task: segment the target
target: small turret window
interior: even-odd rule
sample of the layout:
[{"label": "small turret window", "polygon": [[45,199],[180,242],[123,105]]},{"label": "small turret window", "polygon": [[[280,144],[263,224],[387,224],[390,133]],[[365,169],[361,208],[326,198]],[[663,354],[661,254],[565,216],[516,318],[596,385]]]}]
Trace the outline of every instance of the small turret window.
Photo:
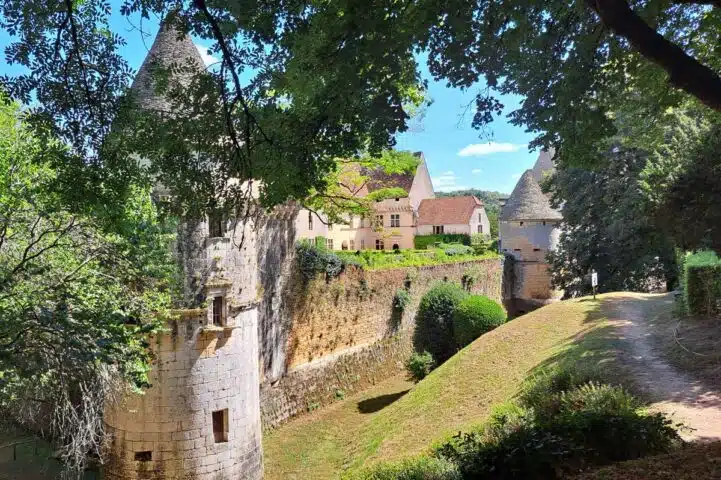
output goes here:
[{"label": "small turret window", "polygon": [[214,438],[215,443],[223,443],[228,442],[228,409],[221,410],[212,412],[212,422]]},{"label": "small turret window", "polygon": [[521,220],[519,223],[519,226],[523,226],[524,224],[523,220],[522,222]]},{"label": "small turret window", "polygon": [[221,326],[225,324],[224,305],[224,298],[221,296],[217,296],[213,298],[212,311],[213,324],[217,326]]}]

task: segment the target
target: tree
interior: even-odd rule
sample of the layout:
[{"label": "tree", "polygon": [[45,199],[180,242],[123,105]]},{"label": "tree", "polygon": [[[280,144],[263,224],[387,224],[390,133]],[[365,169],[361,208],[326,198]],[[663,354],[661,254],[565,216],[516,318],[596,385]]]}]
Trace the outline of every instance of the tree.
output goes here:
[{"label": "tree", "polygon": [[721,162],[718,155],[721,150],[721,122],[719,117],[700,116],[694,111],[676,113],[677,122],[666,129],[664,142],[651,157],[640,179],[640,184],[650,206],[651,217],[655,225],[679,247],[684,250],[712,249],[721,253],[721,211],[719,203],[721,196]]},{"label": "tree", "polygon": [[[598,159],[619,126],[613,119],[620,113],[633,113],[629,124],[641,130],[666,109],[692,96],[713,110],[721,110],[718,50],[721,12],[717,1],[655,0],[629,3],[625,0],[588,0],[584,2],[503,0],[495,2],[408,0],[400,1],[366,0],[265,2],[123,0],[121,13],[164,14],[177,29],[214,41],[211,51],[222,59],[218,67],[194,76],[188,85],[175,85],[167,71],[183,72],[183,64],[156,73],[165,80],[171,109],[145,121],[128,114],[125,130],[135,135],[134,148],[151,158],[161,180],[180,194],[179,201],[185,211],[211,208],[212,203],[236,205],[248,201],[248,180],[262,180],[261,203],[267,207],[323,191],[323,178],[334,169],[335,158],[350,158],[364,151],[376,155],[393,144],[395,134],[406,129],[409,116],[422,97],[424,86],[417,64],[417,52],[426,51],[431,74],[455,87],[471,88],[484,79],[487,87],[477,92],[474,125],[481,128],[503,109],[496,94],[518,94],[525,100],[511,115],[511,121],[539,134],[531,147],[555,145],[558,161],[581,165]],[[13,96],[25,101],[38,97],[37,120],[56,127],[56,132],[78,152],[110,168],[130,157],[128,150],[116,154],[113,149],[128,147],[129,141],[107,142],[106,138],[123,107],[130,71],[118,52],[124,41],[108,27],[109,8],[100,0],[51,4],[19,0],[1,6],[2,25],[19,40],[7,49],[7,60],[26,66],[30,73],[2,79]],[[248,71],[258,72],[244,83]]]},{"label": "tree", "polygon": [[148,337],[160,328],[162,317],[169,305],[175,268],[169,250],[170,237],[161,226],[146,188],[133,187],[121,206],[122,216],[104,219],[69,209],[72,199],[59,189],[59,177],[52,166],[68,158],[67,150],[60,142],[37,138],[27,126],[17,106],[0,98],[0,411],[4,420],[13,422],[40,433],[56,444],[71,470],[80,472],[88,453],[100,453],[103,439],[103,406],[126,388],[140,389],[147,386],[150,357]]},{"label": "tree", "polygon": [[616,148],[608,152],[600,167],[595,170],[565,167],[560,169],[547,181],[555,207],[562,205],[564,218],[558,248],[548,256],[554,286],[563,290],[568,298],[591,293],[590,273],[593,268],[599,273],[599,291],[648,291],[673,282],[675,277],[673,243],[657,228],[649,214],[647,198],[639,185],[640,179],[648,160],[648,155],[641,151]]}]

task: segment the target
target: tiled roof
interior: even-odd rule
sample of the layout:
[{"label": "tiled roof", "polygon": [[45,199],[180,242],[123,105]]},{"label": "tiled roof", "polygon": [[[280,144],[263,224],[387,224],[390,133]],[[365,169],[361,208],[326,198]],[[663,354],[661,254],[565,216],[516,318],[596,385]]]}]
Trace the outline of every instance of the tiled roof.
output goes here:
[{"label": "tiled roof", "polygon": [[[174,64],[184,68],[189,65],[201,72],[205,67],[199,52],[188,35],[180,33],[172,24],[171,18],[167,17],[163,21],[156,37],[132,84],[132,89],[140,106],[147,109],[160,111],[168,109],[166,101],[156,93],[153,83],[152,69],[154,65],[170,66]],[[189,83],[191,73],[182,72],[174,75],[174,79],[182,84]]]},{"label": "tiled roof", "polygon": [[474,196],[462,196],[458,197],[446,197],[431,199],[425,199],[421,201],[418,213],[418,225],[438,225],[461,224],[468,224],[475,209],[483,206],[483,203]]},{"label": "tiled roof", "polygon": [[539,184],[534,178],[533,170],[529,169],[522,175],[512,193],[501,210],[500,220],[558,220],[562,219],[561,213],[551,207],[548,197],[543,193]]}]

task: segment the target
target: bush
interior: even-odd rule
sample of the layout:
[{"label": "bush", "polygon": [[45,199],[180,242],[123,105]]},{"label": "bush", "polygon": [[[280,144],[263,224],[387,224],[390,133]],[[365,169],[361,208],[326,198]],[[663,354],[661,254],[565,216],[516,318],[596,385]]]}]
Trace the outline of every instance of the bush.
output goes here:
[{"label": "bush", "polygon": [[457,346],[461,348],[469,344],[474,340],[483,334],[501,325],[506,321],[507,315],[503,307],[498,303],[484,296],[478,295],[470,295],[458,304],[453,314],[453,330]]},{"label": "bush", "polygon": [[453,324],[452,319],[453,313],[458,304],[469,295],[457,284],[449,282],[441,282],[435,284],[421,299],[416,317],[416,326],[413,340],[416,351],[422,351],[426,350],[431,353],[438,363],[442,363],[453,355],[457,349],[453,331]]},{"label": "bush", "polygon": [[406,368],[411,379],[417,382],[424,378],[434,369],[436,365],[432,355],[429,352],[425,351],[421,353],[414,352],[406,363]]},{"label": "bush", "polygon": [[400,312],[404,311],[410,303],[411,299],[409,292],[406,289],[400,288],[397,289],[393,299],[393,309]]},{"label": "bush", "polygon": [[348,260],[340,257],[334,253],[318,246],[317,242],[305,241],[301,241],[296,244],[296,261],[299,269],[302,275],[306,280],[310,280],[320,273],[324,273],[327,279],[333,278],[337,276],[342,272],[346,265],[351,264]]},{"label": "bush", "polygon": [[[503,479],[520,478],[553,479],[568,476],[587,468],[667,452],[682,442],[670,421],[662,414],[649,414],[639,410],[640,402],[621,388],[597,383],[592,381],[574,385],[581,379],[587,377],[587,372],[576,373],[566,370],[554,370],[535,377],[531,382],[537,385],[526,389],[521,398],[522,406],[504,405],[493,413],[488,424],[483,430],[456,436],[437,450],[436,454],[456,464],[464,478],[484,478]],[[558,390],[568,384],[568,389]]]},{"label": "bush", "polygon": [[442,243],[438,246],[447,256],[470,255],[474,253],[474,249],[472,247],[457,243],[455,244],[448,244]]},{"label": "bush", "polygon": [[426,249],[430,246],[436,244],[447,243],[445,244],[457,243],[469,246],[471,245],[471,237],[467,234],[435,234],[433,235],[418,235],[414,237],[414,248],[419,250]]},{"label": "bush", "polygon": [[695,254],[687,256],[684,263],[684,271],[682,276],[684,299],[684,306],[690,314],[714,315],[721,314],[721,306],[719,301],[721,297],[721,261],[713,251],[702,251]]},{"label": "bush", "polygon": [[344,480],[461,480],[461,476],[454,464],[443,459],[423,457],[419,457],[398,462],[384,463],[378,464],[368,469],[343,477]]}]

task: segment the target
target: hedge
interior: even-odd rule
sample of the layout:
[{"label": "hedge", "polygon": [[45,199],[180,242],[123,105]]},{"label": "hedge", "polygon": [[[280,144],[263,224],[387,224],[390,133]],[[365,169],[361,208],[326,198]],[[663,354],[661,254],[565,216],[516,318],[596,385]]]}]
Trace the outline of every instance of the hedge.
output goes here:
[{"label": "hedge", "polygon": [[721,313],[721,307],[719,300],[721,300],[721,260],[713,251],[702,251],[685,257],[683,274],[681,279],[684,296],[684,302],[687,313],[703,315],[717,315]]},{"label": "hedge", "polygon": [[506,312],[500,304],[485,296],[479,295],[471,295],[460,302],[457,306],[453,314],[453,330],[458,348],[463,348],[485,333],[505,323],[507,317]]},{"label": "hedge", "polygon": [[418,235],[414,237],[414,245],[415,249],[426,249],[430,246],[437,243],[451,244],[452,243],[460,243],[469,246],[471,245],[471,237],[467,234],[434,234],[432,235]]}]

